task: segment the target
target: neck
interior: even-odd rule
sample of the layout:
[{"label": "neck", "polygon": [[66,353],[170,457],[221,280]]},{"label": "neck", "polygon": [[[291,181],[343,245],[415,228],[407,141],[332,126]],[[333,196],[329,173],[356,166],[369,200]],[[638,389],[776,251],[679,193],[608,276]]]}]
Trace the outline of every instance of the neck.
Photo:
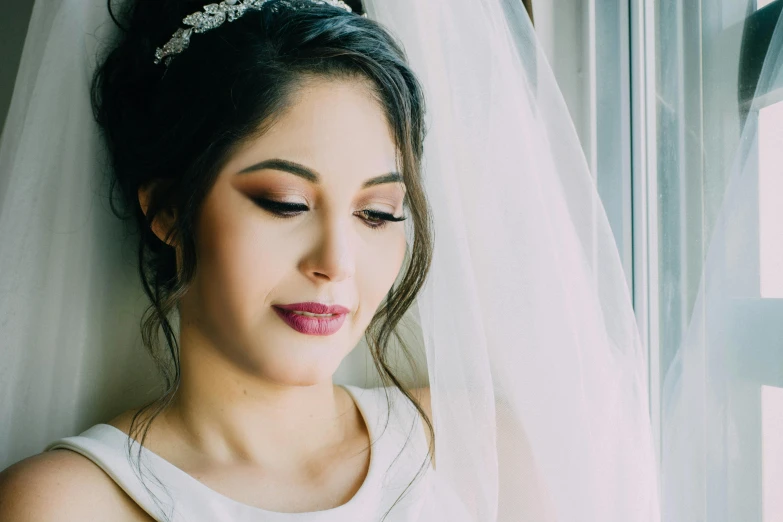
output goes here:
[{"label": "neck", "polygon": [[268,466],[289,466],[294,462],[302,462],[313,456],[329,451],[355,432],[357,417],[361,420],[349,395],[330,381],[308,386],[283,385],[266,380],[247,372],[202,340],[190,338],[183,330],[181,337],[181,384],[170,407],[166,412],[166,423],[172,427],[185,442],[205,458],[221,462],[240,461],[262,463]]}]

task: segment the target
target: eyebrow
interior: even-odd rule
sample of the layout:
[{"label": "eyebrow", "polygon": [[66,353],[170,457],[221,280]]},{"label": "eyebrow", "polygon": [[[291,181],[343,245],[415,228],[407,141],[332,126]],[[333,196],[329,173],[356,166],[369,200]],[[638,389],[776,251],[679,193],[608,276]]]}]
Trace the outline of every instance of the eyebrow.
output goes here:
[{"label": "eyebrow", "polygon": [[[242,174],[267,169],[283,171],[293,174],[313,183],[318,184],[321,178],[317,172],[303,165],[287,160],[276,158],[272,158],[242,169],[238,174]],[[366,180],[362,185],[362,188],[367,188],[373,186],[390,183],[403,183],[403,177],[397,172],[392,172]]]}]

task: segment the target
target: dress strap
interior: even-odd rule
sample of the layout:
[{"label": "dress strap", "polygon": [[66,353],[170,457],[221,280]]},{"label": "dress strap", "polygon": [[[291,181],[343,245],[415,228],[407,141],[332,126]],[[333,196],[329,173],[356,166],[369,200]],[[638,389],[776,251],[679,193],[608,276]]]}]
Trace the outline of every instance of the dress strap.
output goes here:
[{"label": "dress strap", "polygon": [[373,436],[371,441],[377,460],[376,464],[384,475],[383,481],[384,497],[381,514],[389,509],[397,502],[393,510],[395,517],[408,512],[408,517],[399,520],[417,520],[411,515],[419,510],[428,489],[429,476],[432,470],[427,455],[427,441],[421,416],[410,401],[394,386],[366,389],[353,386],[344,386],[354,397],[363,414]]}]

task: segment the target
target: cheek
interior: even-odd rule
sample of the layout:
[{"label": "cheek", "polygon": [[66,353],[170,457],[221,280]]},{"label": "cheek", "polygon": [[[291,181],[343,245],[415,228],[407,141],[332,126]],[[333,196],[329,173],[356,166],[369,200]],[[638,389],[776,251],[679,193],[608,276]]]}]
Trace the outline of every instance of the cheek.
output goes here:
[{"label": "cheek", "polygon": [[370,248],[363,252],[357,272],[357,289],[362,305],[363,319],[368,322],[393,285],[402,267],[406,248],[405,232],[391,233],[382,234],[382,238]]},{"label": "cheek", "polygon": [[206,219],[200,236],[198,277],[204,305],[210,309],[209,313],[222,317],[231,324],[251,322],[267,305],[265,300],[276,284],[290,269],[292,262],[289,242],[277,232],[281,229],[272,223],[254,218],[243,205],[225,206],[230,210],[214,213]]}]

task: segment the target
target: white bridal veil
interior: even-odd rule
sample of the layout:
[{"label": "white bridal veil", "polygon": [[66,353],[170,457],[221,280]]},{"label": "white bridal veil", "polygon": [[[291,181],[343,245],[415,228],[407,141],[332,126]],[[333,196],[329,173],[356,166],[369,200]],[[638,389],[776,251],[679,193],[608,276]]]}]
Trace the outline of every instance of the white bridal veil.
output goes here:
[{"label": "white bridal veil", "polygon": [[[520,0],[372,0],[365,2],[368,16],[383,23],[400,39],[426,92],[429,115],[424,176],[435,219],[435,255],[430,276],[410,315],[427,362],[437,445],[437,476],[463,501],[467,521],[658,522],[657,478],[648,408],[646,363],[618,253],[570,116]],[[0,466],[40,451],[50,441],[82,430],[154,394],[152,371],[139,344],[138,319],[145,303],[136,280],[132,242],[122,243],[123,230],[106,205],[100,141],[89,110],[88,85],[96,43],[111,33],[103,0],[39,0],[35,6],[0,151],[0,316],[2,363],[0,370]],[[364,383],[362,366],[349,359],[335,379]]]}]

